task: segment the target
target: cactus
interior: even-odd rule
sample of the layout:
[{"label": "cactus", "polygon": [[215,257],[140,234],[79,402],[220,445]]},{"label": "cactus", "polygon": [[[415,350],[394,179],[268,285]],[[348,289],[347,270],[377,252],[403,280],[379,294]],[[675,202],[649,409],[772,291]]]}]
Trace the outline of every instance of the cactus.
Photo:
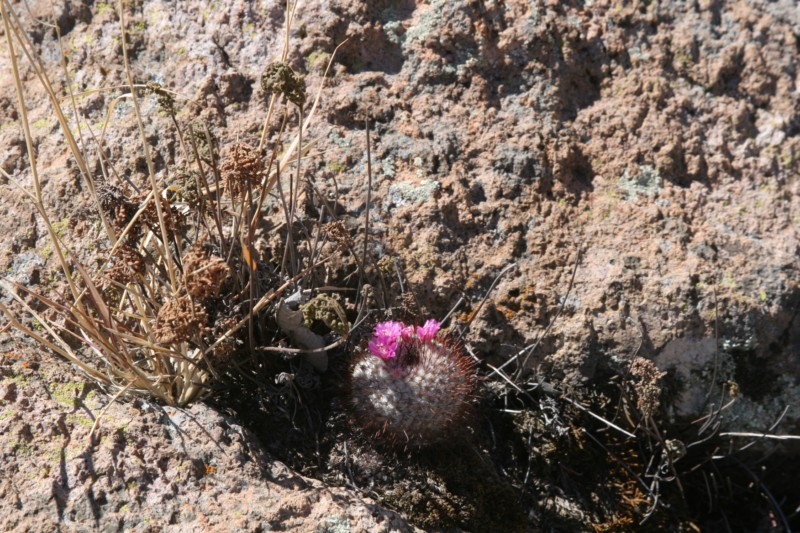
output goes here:
[{"label": "cactus", "polygon": [[473,413],[472,402],[476,396],[478,380],[473,360],[465,355],[460,345],[439,330],[441,325],[435,320],[428,320],[424,326],[414,328],[398,322],[384,322],[377,325],[373,337],[368,346],[357,354],[350,371],[350,399],[356,423],[383,443],[421,448],[461,434],[468,424]]}]

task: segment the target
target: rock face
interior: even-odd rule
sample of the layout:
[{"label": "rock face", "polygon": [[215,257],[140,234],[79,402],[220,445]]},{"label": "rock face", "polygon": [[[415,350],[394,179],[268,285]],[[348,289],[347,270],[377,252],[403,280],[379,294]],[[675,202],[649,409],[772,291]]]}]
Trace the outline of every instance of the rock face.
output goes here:
[{"label": "rock face", "polygon": [[201,403],[186,411],[157,409],[143,401],[130,404],[110,403],[91,438],[92,425],[110,399],[74,377],[68,366],[50,361],[43,365],[37,356],[4,349],[0,372],[0,392],[3,409],[0,421],[0,448],[3,460],[0,498],[6,511],[0,519],[0,527],[5,531],[99,530],[108,531],[250,531],[259,530],[334,531],[414,531],[402,518],[345,489],[324,487],[321,482],[302,477],[265,454],[252,434],[238,423]]},{"label": "rock face", "polygon": [[[523,2],[485,3],[432,2],[423,4],[374,3],[369,6],[333,5],[330,11],[307,5],[308,33],[299,50],[308,55],[351,36],[340,57],[342,74],[332,78],[329,144],[323,161],[339,161],[356,171],[336,173],[340,192],[360,206],[365,158],[352,152],[364,142],[352,133],[360,113],[369,113],[375,121],[375,229],[402,263],[411,288],[435,315],[444,315],[461,296],[475,309],[503,267],[516,262],[516,268],[501,279],[466,337],[483,356],[498,365],[537,340],[563,305],[563,311],[527,364],[549,372],[554,379],[574,384],[625,368],[633,353],[652,359],[674,379],[677,402],[671,407],[674,417],[697,417],[704,404],[693,399],[728,381],[741,391],[726,425],[755,429],[797,401],[800,345],[798,274],[798,79],[797,58],[785,51],[796,46],[798,15],[791,2],[633,5]],[[800,413],[792,409],[783,420],[785,431],[797,430]],[[567,295],[574,262],[579,262],[573,288]],[[334,173],[320,163],[322,176]]]},{"label": "rock face", "polygon": [[[333,50],[340,44],[308,137],[315,140],[302,172],[362,240],[368,171],[363,120],[371,119],[372,202],[369,213],[375,259],[393,264],[388,284],[409,291],[427,316],[442,318],[459,302],[451,326],[471,324],[463,340],[480,359],[497,367],[536,342],[522,370],[538,372],[565,389],[578,390],[626,371],[635,355],[652,360],[666,375],[665,419],[680,422],[703,415],[709,403],[731,403],[721,420],[721,430],[763,432],[781,417],[776,433],[800,433],[800,403],[800,34],[800,14],[794,1],[612,2],[410,0],[364,2],[308,0],[297,7],[287,60],[315,95]],[[167,424],[146,407],[111,405],[93,445],[85,437],[99,409],[60,367],[45,358],[38,372],[4,362],[0,394],[3,463],[0,484],[3,529],[49,530],[59,521],[71,527],[152,529],[285,527],[300,530],[404,530],[412,526],[368,501],[281,470],[237,423],[200,404],[189,411],[198,423],[183,419]],[[179,94],[179,115],[205,121],[225,148],[240,140],[257,142],[267,106],[258,80],[266,65],[280,57],[285,19],[279,2],[169,2],[156,0],[126,5],[132,71],[137,83],[158,82]],[[103,134],[104,153],[120,178],[136,181],[147,171],[130,102],[118,91],[91,91],[126,85],[116,4],[36,1],[17,14],[59,92],[67,86],[54,27],[30,19],[36,16],[59,27],[71,90],[81,93],[77,120]],[[80,241],[93,230],[88,191],[69,155],[42,87],[30,82],[25,96],[47,204],[63,238],[87,261],[95,251]],[[46,289],[57,267],[44,226],[25,197],[0,174],[0,272],[20,283]],[[32,182],[6,47],[0,58],[0,168],[29,190]],[[153,95],[140,102],[160,176],[168,180],[183,153]],[[34,80],[33,68],[22,60],[22,78]]]}]

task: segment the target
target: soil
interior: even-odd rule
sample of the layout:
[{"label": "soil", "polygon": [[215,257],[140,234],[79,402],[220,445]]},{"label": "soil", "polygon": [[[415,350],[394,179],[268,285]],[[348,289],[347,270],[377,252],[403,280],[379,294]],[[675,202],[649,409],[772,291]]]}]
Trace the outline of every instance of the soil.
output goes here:
[{"label": "soil", "polygon": [[[114,402],[101,388],[12,328],[0,332],[0,493],[2,530],[231,530],[363,531],[449,530],[488,531],[689,529],[775,531],[800,528],[800,494],[794,482],[799,441],[773,435],[800,435],[800,14],[793,0],[675,2],[402,0],[366,2],[300,2],[292,25],[286,62],[307,83],[308,108],[319,90],[320,100],[305,138],[313,141],[301,167],[302,201],[291,235],[298,241],[336,218],[342,252],[314,271],[312,289],[336,295],[353,323],[361,296],[370,293],[368,315],[330,355],[327,372],[305,359],[274,355],[247,374],[228,373],[207,400],[180,411],[143,398]],[[257,147],[269,103],[260,78],[284,47],[285,5],[273,2],[148,1],[125,3],[130,67],[136,83],[157,82],[177,94],[175,119],[212,131],[223,159],[240,143]],[[347,371],[378,320],[416,321],[438,317],[480,363],[481,397],[466,435],[421,451],[384,446],[349,424]],[[117,181],[146,187],[147,166],[130,98],[122,56],[120,20],[115,3],[35,1],[11,5],[61,96],[69,85],[78,96],[79,122],[104,133],[104,153]],[[4,29],[0,29],[0,166],[13,180],[0,177],[0,269],[7,280],[56,296],[65,286],[44,222],[20,188],[34,190]],[[53,227],[81,263],[94,266],[106,249],[89,191],[30,62],[19,63],[44,198]],[[138,96],[158,176],[170,182],[187,162],[169,116],[152,93]],[[289,234],[277,200],[264,206],[263,254],[279,257]],[[92,175],[103,174],[95,143],[86,139]],[[296,125],[296,106],[281,99],[278,108]],[[265,314],[276,344],[290,342]],[[313,328],[329,342],[340,338],[319,322]],[[268,125],[268,140],[276,140],[280,118]],[[367,230],[366,266],[359,270]],[[92,438],[91,426],[106,406]]]}]

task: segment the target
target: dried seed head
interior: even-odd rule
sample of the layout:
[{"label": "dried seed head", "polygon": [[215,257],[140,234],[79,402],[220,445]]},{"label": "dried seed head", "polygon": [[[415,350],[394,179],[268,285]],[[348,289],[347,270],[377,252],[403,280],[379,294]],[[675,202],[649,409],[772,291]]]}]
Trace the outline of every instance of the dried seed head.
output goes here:
[{"label": "dried seed head", "polygon": [[242,199],[249,190],[255,190],[260,184],[263,177],[264,167],[257,150],[243,144],[236,144],[221,166],[221,173],[225,188],[231,192],[233,199]]},{"label": "dried seed head", "polygon": [[[176,232],[186,224],[186,219],[184,214],[174,206],[170,204],[169,200],[163,196],[158,199],[160,203],[162,219],[166,227],[169,232]],[[149,227],[155,234],[160,236],[160,226],[157,208],[154,199],[150,198],[140,216],[142,223]],[[147,193],[141,193],[135,199],[141,206],[147,198]]]},{"label": "dried seed head", "polygon": [[331,240],[337,244],[340,251],[344,253],[346,252],[352,247],[353,243],[350,233],[344,223],[338,219],[337,221],[327,223],[322,226],[323,233]]},{"label": "dried seed head", "polygon": [[126,284],[140,280],[146,271],[146,259],[135,247],[127,243],[119,246],[114,254],[112,264],[108,269],[105,274],[108,279],[121,284]]},{"label": "dried seed head", "polygon": [[222,337],[222,342],[216,344],[211,353],[212,359],[217,365],[227,363],[231,361],[236,353],[237,345],[237,337],[229,335],[223,338],[225,334],[239,322],[240,316],[229,316],[231,317],[218,318],[209,332],[208,344],[213,344]]},{"label": "dried seed head", "polygon": [[661,388],[659,382],[667,373],[660,371],[656,365],[650,360],[640,357],[636,357],[632,362],[629,373],[631,381],[637,397],[637,407],[647,419],[656,413],[660,405]]},{"label": "dried seed head", "polygon": [[279,93],[284,94],[287,99],[299,107],[303,107],[307,97],[304,78],[294,72],[289,65],[283,62],[275,62],[268,66],[262,75],[261,82],[261,86],[265,93]]},{"label": "dried seed head", "polygon": [[165,344],[176,344],[187,340],[196,335],[201,335],[206,331],[207,315],[205,308],[194,302],[188,295],[167,300],[159,310],[155,320],[154,329],[154,335],[159,342]]},{"label": "dried seed head", "polygon": [[[138,209],[137,204],[127,198],[124,192],[118,188],[104,183],[98,186],[98,197],[101,209],[103,210],[111,225],[118,234],[122,233],[133,218]],[[134,247],[138,245],[142,233],[140,225],[136,224],[128,232],[126,238],[126,242]]]},{"label": "dried seed head", "polygon": [[228,265],[221,257],[214,255],[200,243],[196,243],[186,253],[183,258],[186,288],[190,295],[201,300],[218,295],[223,283],[230,277],[230,269]]}]

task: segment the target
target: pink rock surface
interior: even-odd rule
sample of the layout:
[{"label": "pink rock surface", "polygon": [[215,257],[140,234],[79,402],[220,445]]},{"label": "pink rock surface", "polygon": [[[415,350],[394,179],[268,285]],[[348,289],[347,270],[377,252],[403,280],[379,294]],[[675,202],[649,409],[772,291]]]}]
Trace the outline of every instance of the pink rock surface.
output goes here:
[{"label": "pink rock surface", "polygon": [[[386,307],[401,307],[400,289],[412,293],[424,316],[442,318],[463,298],[447,326],[458,327],[472,321],[464,339],[478,358],[496,366],[540,340],[525,364],[549,382],[576,391],[625,373],[634,354],[652,360],[669,380],[669,401],[664,403],[664,420],[693,420],[705,413],[709,397],[737,400],[726,410],[721,430],[764,431],[788,406],[800,406],[800,14],[794,1],[595,2],[505,1],[353,2],[348,0],[301,3],[290,40],[289,64],[305,75],[310,94],[315,95],[333,48],[348,39],[339,51],[308,137],[316,140],[304,164],[304,177],[335,203],[341,218],[362,243],[367,163],[363,119],[373,120],[371,225],[373,260],[387,259],[398,268],[388,276]],[[149,408],[112,404],[100,426],[98,444],[86,441],[92,419],[107,399],[96,396],[96,405],[82,391],[81,378],[27,346],[5,348],[0,382],[0,529],[51,530],[60,521],[67,529],[292,529],[301,531],[401,531],[411,527],[391,513],[352,492],[295,475],[267,456],[239,422],[198,404],[188,411],[198,423],[176,413],[177,429]],[[127,3],[131,67],[137,82],[157,81],[179,94],[179,117],[211,125],[224,151],[236,141],[257,142],[267,105],[258,81],[266,65],[280,57],[284,6],[277,2],[158,1]],[[125,85],[115,3],[30,1],[31,13],[14,4],[44,66],[64,91],[61,57],[53,29],[30,18],[55,21],[60,30],[74,91]],[[48,106],[45,91],[33,81],[25,86],[46,203],[78,258],[91,265],[99,253],[88,193]],[[50,292],[62,289],[43,223],[32,205],[0,176],[0,271],[17,282]],[[32,188],[7,51],[0,53],[0,166],[26,188]],[[112,113],[104,148],[118,175],[140,181],[146,168],[130,103],[122,100]],[[162,178],[183,158],[169,119],[159,113],[155,97],[141,98],[147,133]],[[114,99],[125,91],[92,92],[79,98],[80,120],[99,130]],[[343,260],[325,266],[332,287],[346,280],[354,268]],[[780,433],[800,434],[800,410],[791,407],[781,416]],[[32,66],[22,61],[22,78],[33,80]],[[488,292],[504,266],[517,264]],[[531,528],[548,525],[532,510]],[[573,265],[579,260],[574,286],[570,287]],[[319,206],[308,201],[309,220]]]}]

